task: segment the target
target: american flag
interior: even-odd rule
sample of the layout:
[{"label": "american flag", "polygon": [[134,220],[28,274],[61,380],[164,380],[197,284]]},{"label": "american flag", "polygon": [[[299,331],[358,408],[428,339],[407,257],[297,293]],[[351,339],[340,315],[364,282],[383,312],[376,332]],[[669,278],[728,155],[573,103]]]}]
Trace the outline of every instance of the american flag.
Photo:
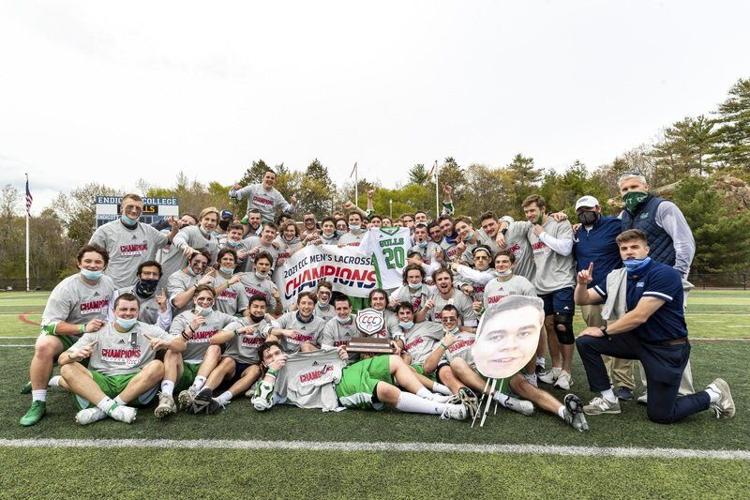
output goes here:
[{"label": "american flag", "polygon": [[26,179],[26,206],[27,214],[30,215],[30,209],[32,205],[33,202],[33,198],[30,191],[28,177]]}]

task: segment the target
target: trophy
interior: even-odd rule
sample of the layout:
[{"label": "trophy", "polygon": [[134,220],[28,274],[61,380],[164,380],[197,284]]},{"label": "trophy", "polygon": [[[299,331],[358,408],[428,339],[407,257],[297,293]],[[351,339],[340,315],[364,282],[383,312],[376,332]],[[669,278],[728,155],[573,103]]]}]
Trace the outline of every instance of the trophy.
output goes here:
[{"label": "trophy", "polygon": [[370,354],[390,354],[394,352],[389,338],[379,336],[385,329],[385,321],[383,312],[370,308],[359,310],[355,319],[355,325],[360,335],[351,339],[347,346],[347,352]]}]

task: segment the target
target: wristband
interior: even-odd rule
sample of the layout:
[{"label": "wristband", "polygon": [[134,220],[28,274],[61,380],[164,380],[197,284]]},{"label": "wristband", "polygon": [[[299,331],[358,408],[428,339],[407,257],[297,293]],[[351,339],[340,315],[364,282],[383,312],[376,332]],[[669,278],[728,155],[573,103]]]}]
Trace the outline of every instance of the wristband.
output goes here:
[{"label": "wristband", "polygon": [[85,324],[81,324],[80,326],[79,324],[79,332],[80,334],[84,334],[86,329],[86,325]]},{"label": "wristband", "polygon": [[278,373],[278,371],[274,369],[269,367],[266,374],[271,376],[276,377]]},{"label": "wristband", "polygon": [[447,346],[441,341],[439,344],[439,346],[443,348],[444,351],[447,351]]},{"label": "wristband", "polygon": [[607,340],[611,340],[611,338],[609,334],[607,332],[607,325],[603,325],[605,326],[600,327],[600,329],[603,335],[603,337],[609,339]]},{"label": "wristband", "polygon": [[191,337],[188,337],[184,331],[181,334],[182,338],[186,341],[189,341]]}]

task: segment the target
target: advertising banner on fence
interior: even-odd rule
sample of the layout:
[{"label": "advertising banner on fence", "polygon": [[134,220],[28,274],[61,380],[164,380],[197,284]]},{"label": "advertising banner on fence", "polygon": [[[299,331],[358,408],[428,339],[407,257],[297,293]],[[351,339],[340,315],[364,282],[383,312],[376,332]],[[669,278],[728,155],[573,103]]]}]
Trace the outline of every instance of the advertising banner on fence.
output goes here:
[{"label": "advertising banner on fence", "polygon": [[333,289],[353,297],[367,297],[370,291],[376,287],[376,274],[369,257],[358,253],[356,247],[344,247],[340,248],[334,245],[323,245],[317,246],[311,245],[305,247],[286,260],[277,276],[276,284],[280,292],[283,305],[286,309],[295,302],[298,294],[305,291],[314,291],[319,281],[326,280],[333,284]]}]

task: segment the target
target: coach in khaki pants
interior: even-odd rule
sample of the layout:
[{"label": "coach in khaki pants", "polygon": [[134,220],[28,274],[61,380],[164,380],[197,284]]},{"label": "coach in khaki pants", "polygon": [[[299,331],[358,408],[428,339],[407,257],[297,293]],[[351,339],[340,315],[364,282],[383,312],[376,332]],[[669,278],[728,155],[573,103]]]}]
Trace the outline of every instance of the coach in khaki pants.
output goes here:
[{"label": "coach in khaki pants", "polygon": [[[627,400],[632,399],[635,387],[634,378],[634,361],[607,356],[603,356],[607,372],[614,387],[615,394],[620,399]],[[583,318],[587,326],[592,327],[602,327],[605,323],[601,315],[602,309],[602,304],[584,305],[580,306]]]}]

